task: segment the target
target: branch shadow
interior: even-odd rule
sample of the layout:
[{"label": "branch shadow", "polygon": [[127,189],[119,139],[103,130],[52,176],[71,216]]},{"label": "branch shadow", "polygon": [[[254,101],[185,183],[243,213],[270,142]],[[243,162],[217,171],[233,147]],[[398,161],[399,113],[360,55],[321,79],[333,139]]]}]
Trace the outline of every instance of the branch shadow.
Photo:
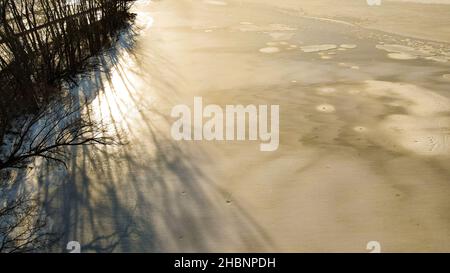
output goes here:
[{"label": "branch shadow", "polygon": [[70,92],[80,105],[87,103],[85,118],[92,119],[104,124],[117,138],[120,145],[71,147],[67,152],[71,155],[67,169],[47,164],[39,166],[38,179],[40,197],[56,231],[62,234],[59,244],[49,251],[66,252],[66,244],[70,241],[80,241],[83,252],[181,252],[208,251],[256,251],[273,249],[273,244],[261,226],[235,201],[232,208],[226,202],[227,193],[216,185],[213,178],[202,167],[201,163],[215,160],[201,151],[193,151],[168,137],[171,119],[158,105],[172,105],[171,100],[178,94],[175,82],[180,79],[170,61],[166,58],[157,44],[145,47],[138,37],[138,30],[132,27],[123,32],[114,48],[105,52],[98,59],[98,67],[79,76],[79,84],[71,88]]}]

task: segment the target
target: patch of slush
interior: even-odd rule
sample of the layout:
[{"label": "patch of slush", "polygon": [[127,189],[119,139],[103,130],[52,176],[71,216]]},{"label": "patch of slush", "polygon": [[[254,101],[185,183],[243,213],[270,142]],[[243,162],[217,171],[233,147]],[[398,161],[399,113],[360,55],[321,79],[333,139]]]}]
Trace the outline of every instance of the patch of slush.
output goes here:
[{"label": "patch of slush", "polygon": [[366,87],[363,91],[375,98],[389,98],[406,111],[406,114],[396,114],[390,115],[382,119],[378,125],[377,132],[386,136],[390,143],[384,141],[380,143],[391,148],[393,144],[411,152],[421,155],[436,156],[450,156],[450,117],[448,114],[450,111],[450,99],[430,90],[410,84],[397,83],[371,80],[366,82]]},{"label": "patch of slush", "polygon": [[450,112],[450,99],[430,90],[411,84],[369,80],[370,81],[366,81],[367,86],[365,92],[374,97],[383,98],[389,98],[393,101],[397,101],[409,114],[420,116],[433,116]]},{"label": "patch of slush", "polygon": [[406,53],[388,53],[388,55],[387,56],[392,59],[399,60],[411,60],[416,59],[419,57]]},{"label": "patch of slush", "polygon": [[317,110],[321,112],[328,113],[332,113],[336,111],[334,110],[336,110],[334,106],[329,104],[321,104],[316,107],[316,111]]},{"label": "patch of slush", "polygon": [[226,6],[228,3],[224,1],[216,0],[204,0],[203,2],[206,4],[215,5],[222,6]]},{"label": "patch of slush", "polygon": [[380,129],[399,145],[405,149],[420,155],[437,156],[450,156],[450,117],[434,117],[431,123],[429,117],[424,117],[405,115],[391,115],[384,120],[380,125]]},{"label": "patch of slush", "polygon": [[301,49],[303,52],[308,53],[312,53],[324,51],[335,49],[337,48],[337,45],[331,44],[324,44],[320,45],[316,45],[302,46]]},{"label": "patch of slush", "polygon": [[267,47],[260,49],[260,52],[267,53],[276,53],[275,50],[276,47],[278,50],[277,52],[281,51],[282,50],[293,50],[297,48],[298,48],[298,46],[293,44],[291,44],[285,41],[271,41],[273,42],[268,42],[266,43]]},{"label": "patch of slush", "polygon": [[280,49],[277,47],[264,47],[266,48],[262,48],[259,50],[262,54],[263,53],[269,54],[276,53],[280,52]]},{"label": "patch of slush", "polygon": [[382,45],[376,45],[376,48],[382,50],[393,53],[406,53],[417,56],[429,56],[431,55],[429,52],[425,51],[418,50],[412,47],[394,44],[386,44]]},{"label": "patch of slush", "polygon": [[409,60],[418,58],[422,58],[433,61],[440,62],[447,62],[449,58],[444,55],[437,55],[433,53],[429,50],[424,47],[418,49],[410,46],[406,46],[395,44],[379,44],[375,48],[389,52],[388,57],[393,59],[402,60]]},{"label": "patch of slush", "polygon": [[357,45],[353,44],[341,44],[340,47],[343,48],[348,49],[352,49],[357,48]]}]

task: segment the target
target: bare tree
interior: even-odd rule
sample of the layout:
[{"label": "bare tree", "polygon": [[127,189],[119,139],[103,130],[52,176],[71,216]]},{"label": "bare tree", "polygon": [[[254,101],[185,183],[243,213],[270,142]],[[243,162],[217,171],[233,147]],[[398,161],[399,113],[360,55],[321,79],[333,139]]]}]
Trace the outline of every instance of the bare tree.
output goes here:
[{"label": "bare tree", "polygon": [[10,103],[14,103],[16,108],[31,112],[40,107],[48,97],[54,95],[59,83],[64,80],[70,80],[72,76],[82,71],[89,58],[97,54],[114,40],[117,31],[126,25],[133,15],[128,12],[133,1],[127,0],[79,0],[75,1],[59,0],[0,0],[0,83],[4,89],[2,95]]},{"label": "bare tree", "polygon": [[15,124],[19,124],[17,131],[10,131],[7,137],[10,144],[3,148],[0,159],[0,170],[8,168],[23,168],[27,166],[29,162],[35,158],[39,157],[65,165],[65,161],[67,153],[64,149],[71,146],[92,145],[97,144],[106,145],[115,143],[114,138],[107,135],[105,126],[100,126],[88,116],[83,113],[83,107],[79,106],[74,106],[74,102],[67,99],[52,102],[49,106],[28,118],[19,119]]},{"label": "bare tree", "polygon": [[[47,216],[41,212],[41,207],[39,203],[26,194],[22,194],[6,201],[0,208],[0,253],[21,253],[42,251],[48,249],[58,238],[57,234],[51,231]],[[3,193],[0,197],[6,199],[10,199]]]},{"label": "bare tree", "polygon": [[[133,1],[127,0],[0,0],[0,84],[2,91],[2,97],[0,101],[0,174],[13,169],[24,169],[37,157],[66,166],[67,157],[71,156],[66,149],[70,147],[88,145],[107,145],[115,143],[114,138],[108,136],[106,128],[93,121],[85,110],[85,104],[70,98],[59,99],[62,83],[71,81],[71,77],[83,71],[90,57],[94,56],[113,41],[118,30],[125,25],[132,16],[128,11]],[[24,193],[16,195],[7,180],[0,176],[0,252],[31,252],[41,250],[51,243],[51,234],[47,226],[46,215],[40,210],[41,204],[31,196]]]},{"label": "bare tree", "polygon": [[[117,143],[114,138],[108,135],[105,127],[99,125],[86,114],[84,104],[78,106],[72,99],[56,100],[43,110],[34,115],[17,121],[18,131],[8,131],[7,138],[10,144],[1,149],[0,174],[13,169],[24,169],[36,158],[40,158],[66,166],[66,158],[71,155],[65,149],[69,147],[91,145],[108,145]],[[42,204],[30,194],[21,193],[13,194],[17,191],[14,184],[9,183],[4,177],[0,177],[0,192],[0,252],[31,252],[47,250],[55,241],[58,236],[50,230],[47,215],[41,211]]]}]

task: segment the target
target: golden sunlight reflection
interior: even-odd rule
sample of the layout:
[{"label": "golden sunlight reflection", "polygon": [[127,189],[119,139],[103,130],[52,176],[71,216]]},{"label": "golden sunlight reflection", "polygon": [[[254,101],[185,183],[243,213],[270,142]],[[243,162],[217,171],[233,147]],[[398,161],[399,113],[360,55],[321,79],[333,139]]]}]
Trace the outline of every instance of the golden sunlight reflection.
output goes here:
[{"label": "golden sunlight reflection", "polygon": [[[132,123],[136,123],[142,106],[142,98],[139,92],[143,80],[136,73],[138,67],[134,59],[130,54],[123,50],[118,57],[117,64],[113,67],[109,73],[101,73],[103,87],[91,104],[91,109],[93,117],[98,121],[107,126],[107,130],[124,130],[129,131]],[[152,100],[151,96],[147,93],[145,98],[147,102]]]},{"label": "golden sunlight reflection", "polygon": [[[120,48],[117,54],[118,56],[112,58],[113,64],[110,71],[106,73],[99,72],[101,77],[102,87],[98,95],[91,104],[92,115],[103,124],[108,124],[108,130],[115,129],[125,130],[129,131],[131,123],[136,122],[144,104],[146,104],[142,102],[151,103],[154,99],[147,89],[143,97],[140,89],[143,84],[142,76],[139,72],[140,67],[137,63],[136,56],[132,55],[126,48]],[[154,20],[149,12],[138,12],[135,24],[140,34],[153,26]],[[139,1],[138,5],[148,5],[151,1]],[[122,37],[122,39],[127,39],[127,37]]]}]

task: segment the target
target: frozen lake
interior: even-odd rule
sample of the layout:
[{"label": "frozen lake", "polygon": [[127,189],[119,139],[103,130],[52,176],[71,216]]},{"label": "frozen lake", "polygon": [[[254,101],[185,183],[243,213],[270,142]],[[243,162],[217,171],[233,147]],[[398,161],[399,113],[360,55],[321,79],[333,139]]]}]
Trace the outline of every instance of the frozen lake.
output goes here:
[{"label": "frozen lake", "polygon": [[[75,93],[89,99],[92,118],[111,125],[109,130],[120,133],[124,145],[101,149],[90,147],[76,149],[68,170],[45,166],[39,168],[37,181],[56,228],[64,233],[61,243],[80,241],[83,251],[118,252],[203,251],[225,252],[234,251],[296,251],[366,252],[367,241],[380,241],[383,251],[450,251],[450,220],[449,216],[450,172],[450,53],[448,44],[421,40],[369,29],[341,18],[323,18],[314,14],[306,14],[289,5],[272,4],[268,1],[166,1],[140,1],[135,5],[137,34],[124,33],[116,51],[106,52],[102,72],[82,81]],[[274,152],[260,152],[258,142],[177,142],[170,137],[171,109],[178,104],[192,105],[194,96],[201,96],[207,104],[280,105],[280,148]]]}]

